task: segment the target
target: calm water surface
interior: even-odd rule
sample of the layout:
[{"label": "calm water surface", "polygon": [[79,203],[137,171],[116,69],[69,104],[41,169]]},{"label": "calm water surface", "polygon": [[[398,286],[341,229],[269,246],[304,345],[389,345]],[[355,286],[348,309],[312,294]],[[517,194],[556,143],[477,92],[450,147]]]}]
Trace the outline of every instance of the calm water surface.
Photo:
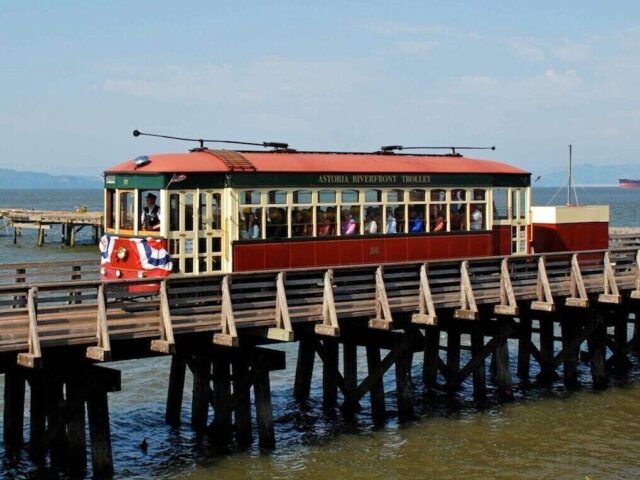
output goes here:
[{"label": "calm water surface", "polygon": [[[416,420],[399,425],[395,415],[393,371],[384,378],[389,418],[385,428],[373,429],[366,396],[362,401],[362,411],[351,419],[325,415],[322,410],[321,371],[316,367],[311,401],[303,405],[292,399],[296,346],[286,346],[288,370],[272,373],[273,402],[278,448],[272,453],[262,453],[255,445],[244,452],[232,446],[216,447],[206,438],[197,438],[189,428],[190,384],[185,389],[182,429],[175,430],[163,423],[169,361],[166,357],[110,364],[122,370],[124,391],[110,394],[110,404],[116,478],[223,479],[261,478],[302,479],[354,478],[373,479],[402,478],[527,478],[556,478],[579,479],[640,478],[640,363],[636,357],[630,374],[611,380],[611,388],[604,392],[591,391],[588,365],[580,365],[581,391],[567,393],[559,383],[549,388],[516,389],[516,402],[503,404],[491,392],[489,406],[481,410],[472,402],[470,382],[454,398],[441,393],[427,395],[420,379],[420,361],[413,363],[416,387]],[[10,236],[3,236],[3,225],[0,219],[0,263],[98,257],[93,245],[72,249],[59,246],[59,232],[51,232],[44,248],[35,247],[34,232],[26,232],[15,247]],[[100,190],[74,191],[0,191],[0,207],[44,208],[70,210],[85,205],[91,210],[101,210],[102,195]],[[640,191],[611,188],[578,189],[581,203],[608,203],[611,207],[611,223],[615,226],[640,226]],[[58,478],[31,463],[24,452],[15,457],[0,444],[0,478]],[[534,204],[545,204],[557,189],[534,190]],[[137,446],[146,438],[150,448],[145,454]],[[360,380],[366,375],[364,358],[360,363]],[[555,198],[559,204],[566,198],[563,192]]]}]

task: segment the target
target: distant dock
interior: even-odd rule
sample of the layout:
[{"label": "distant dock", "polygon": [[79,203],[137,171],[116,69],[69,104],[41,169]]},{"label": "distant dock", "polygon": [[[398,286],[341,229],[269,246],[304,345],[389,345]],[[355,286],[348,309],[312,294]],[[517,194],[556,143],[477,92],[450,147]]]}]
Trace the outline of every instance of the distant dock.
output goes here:
[{"label": "distant dock", "polygon": [[72,212],[64,211],[32,210],[24,209],[0,208],[0,229],[6,230],[13,229],[13,244],[17,243],[17,239],[21,236],[23,229],[37,229],[37,246],[43,246],[47,232],[59,227],[61,240],[67,246],[75,246],[77,233],[87,227],[91,229],[93,242],[97,243],[103,231],[103,212],[79,211]]}]

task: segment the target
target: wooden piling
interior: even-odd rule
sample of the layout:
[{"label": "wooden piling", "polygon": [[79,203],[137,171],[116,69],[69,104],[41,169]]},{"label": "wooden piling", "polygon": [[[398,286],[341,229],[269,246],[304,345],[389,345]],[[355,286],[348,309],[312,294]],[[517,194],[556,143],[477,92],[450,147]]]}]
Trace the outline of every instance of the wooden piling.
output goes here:
[{"label": "wooden piling", "polygon": [[587,341],[589,350],[589,357],[591,369],[593,386],[594,389],[605,389],[607,385],[607,380],[605,360],[606,348],[605,342],[606,330],[606,321],[603,313],[596,313],[593,320],[596,324],[595,328],[592,334],[588,337]]},{"label": "wooden piling", "polygon": [[[254,365],[255,380],[254,383],[254,391],[259,442],[260,447],[266,449],[275,449],[275,432],[273,420],[271,392],[269,374],[269,370],[263,362],[257,361]],[[337,366],[337,344],[335,344],[336,348],[336,368]]]},{"label": "wooden piling", "polygon": [[[486,364],[483,356],[478,366],[473,369],[473,389],[474,399],[478,402],[483,402],[486,398]],[[477,358],[484,355],[484,349],[485,345],[484,340],[484,328],[482,324],[478,323],[472,326],[471,335],[471,348],[472,358]]]},{"label": "wooden piling", "polygon": [[440,350],[440,330],[438,326],[428,326],[425,328],[424,341],[423,372],[423,381],[426,386],[431,389],[437,386],[438,371],[440,360],[439,352]]},{"label": "wooden piling", "polygon": [[202,433],[206,430],[208,421],[210,387],[211,373],[211,362],[210,358],[204,355],[196,355],[190,364],[193,377],[192,398],[191,427],[195,432]]},{"label": "wooden piling", "polygon": [[297,362],[294,385],[294,398],[299,401],[305,401],[309,399],[315,358],[315,348],[316,340],[312,337],[304,337],[299,340]]},{"label": "wooden piling", "polygon": [[377,376],[377,378],[372,384],[369,393],[370,393],[371,411],[373,422],[375,426],[380,426],[385,424],[385,409],[383,374],[381,362],[380,349],[377,345],[367,344],[366,347],[368,375],[372,377]]},{"label": "wooden piling", "polygon": [[87,402],[92,458],[92,463],[94,478],[109,478],[114,475],[113,464],[107,393],[105,392],[95,391],[90,394]]},{"label": "wooden piling", "polygon": [[77,380],[67,383],[67,389],[68,423],[67,427],[68,445],[69,467],[70,471],[77,474],[85,470],[87,465],[86,423],[85,420],[85,401],[82,386]]},{"label": "wooden piling", "polygon": [[458,377],[460,366],[460,358],[461,336],[460,328],[457,320],[450,319],[447,331],[447,389],[454,390],[459,388]]},{"label": "wooden piling", "polygon": [[413,417],[413,385],[411,375],[412,351],[412,344],[410,332],[406,332],[402,342],[398,347],[401,351],[396,361],[395,367],[396,385],[398,408],[398,413],[401,418],[409,418]]},{"label": "wooden piling", "polygon": [[517,373],[521,380],[525,382],[529,382],[531,357],[531,346],[532,322],[531,311],[523,306],[519,306],[519,310],[520,314],[518,328],[518,356]]},{"label": "wooden piling", "polygon": [[327,338],[322,340],[323,348],[323,405],[325,409],[333,409],[337,403],[338,377],[338,342],[334,339]]},{"label": "wooden piling", "polygon": [[627,356],[628,350],[628,313],[625,309],[621,309],[613,313],[614,332],[613,341],[611,344],[614,353],[612,359],[617,370],[623,372],[628,370],[631,368],[632,364]]},{"label": "wooden piling", "polygon": [[504,322],[500,327],[498,335],[498,339],[495,351],[495,371],[494,380],[498,388],[499,393],[504,398],[513,398],[512,385],[512,376],[510,370],[510,360],[508,346],[508,339],[511,332],[511,327],[509,323]]},{"label": "wooden piling", "polygon": [[230,441],[232,430],[231,388],[230,367],[230,360],[228,356],[220,354],[215,357],[213,361],[213,407],[214,411],[213,430],[216,441],[224,443]]},{"label": "wooden piling", "polygon": [[246,446],[251,444],[252,440],[251,401],[250,397],[249,364],[245,357],[241,356],[232,360],[232,371],[233,393],[235,400],[235,404],[234,415],[236,431],[236,440],[239,446]]},{"label": "wooden piling", "polygon": [[63,382],[54,376],[46,378],[46,396],[47,438],[49,446],[51,465],[56,468],[61,468],[66,466],[67,460],[67,437],[64,422],[64,412],[66,405],[64,402],[64,386]]},{"label": "wooden piling", "polygon": [[165,419],[168,424],[174,427],[180,426],[181,421],[181,414],[185,381],[186,367],[186,362],[183,356],[177,354],[172,356],[169,378],[166,406]]},{"label": "wooden piling", "polygon": [[540,360],[540,372],[537,378],[540,383],[550,383],[557,377],[553,366],[554,354],[555,350],[554,343],[554,320],[551,318],[541,318],[538,320],[539,324]]},{"label": "wooden piling", "polygon": [[563,359],[564,383],[567,388],[574,388],[578,386],[578,368],[580,348],[581,343],[578,339],[580,334],[580,330],[577,319],[571,318],[566,318],[561,322],[563,349],[564,354]]},{"label": "wooden piling", "polygon": [[38,372],[31,375],[28,380],[29,384],[30,394],[29,431],[29,443],[30,455],[35,461],[41,461],[45,453],[44,439],[46,428],[46,399],[45,380],[42,372]]},{"label": "wooden piling", "polygon": [[11,448],[20,447],[23,442],[24,416],[25,388],[25,376],[17,369],[5,372],[4,399],[4,409],[3,416],[4,428],[3,437],[6,446]]},{"label": "wooden piling", "polygon": [[357,372],[357,346],[355,342],[347,340],[343,344],[343,366],[344,388],[344,397],[343,408],[346,413],[353,413],[359,408],[357,390],[358,385]]}]

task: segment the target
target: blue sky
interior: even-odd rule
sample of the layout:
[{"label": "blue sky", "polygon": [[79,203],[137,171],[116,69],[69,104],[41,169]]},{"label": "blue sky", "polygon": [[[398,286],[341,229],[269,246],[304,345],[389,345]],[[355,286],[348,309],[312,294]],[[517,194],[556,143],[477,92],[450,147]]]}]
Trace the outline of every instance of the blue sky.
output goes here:
[{"label": "blue sky", "polygon": [[385,144],[422,145],[496,145],[496,152],[478,152],[477,156],[502,160],[541,175],[565,165],[568,143],[573,143],[575,162],[593,164],[638,163],[640,169],[640,2],[545,1],[529,2],[413,2],[403,1],[305,2],[188,2],[143,1],[29,2],[0,0],[0,167],[94,176],[109,166],[141,154],[185,150],[189,145],[131,136],[132,129],[192,137],[287,141],[297,149],[371,151]]}]

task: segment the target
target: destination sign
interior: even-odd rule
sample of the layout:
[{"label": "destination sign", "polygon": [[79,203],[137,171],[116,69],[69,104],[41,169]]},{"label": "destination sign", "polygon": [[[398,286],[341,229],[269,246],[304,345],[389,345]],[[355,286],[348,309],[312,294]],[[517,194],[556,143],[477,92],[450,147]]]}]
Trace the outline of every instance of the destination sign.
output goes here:
[{"label": "destination sign", "polygon": [[317,184],[333,184],[331,185],[343,184],[358,185],[356,184],[377,185],[412,184],[431,184],[431,176],[418,174],[417,175],[397,174],[368,174],[364,175],[350,174],[344,174],[328,175],[319,175]]}]

